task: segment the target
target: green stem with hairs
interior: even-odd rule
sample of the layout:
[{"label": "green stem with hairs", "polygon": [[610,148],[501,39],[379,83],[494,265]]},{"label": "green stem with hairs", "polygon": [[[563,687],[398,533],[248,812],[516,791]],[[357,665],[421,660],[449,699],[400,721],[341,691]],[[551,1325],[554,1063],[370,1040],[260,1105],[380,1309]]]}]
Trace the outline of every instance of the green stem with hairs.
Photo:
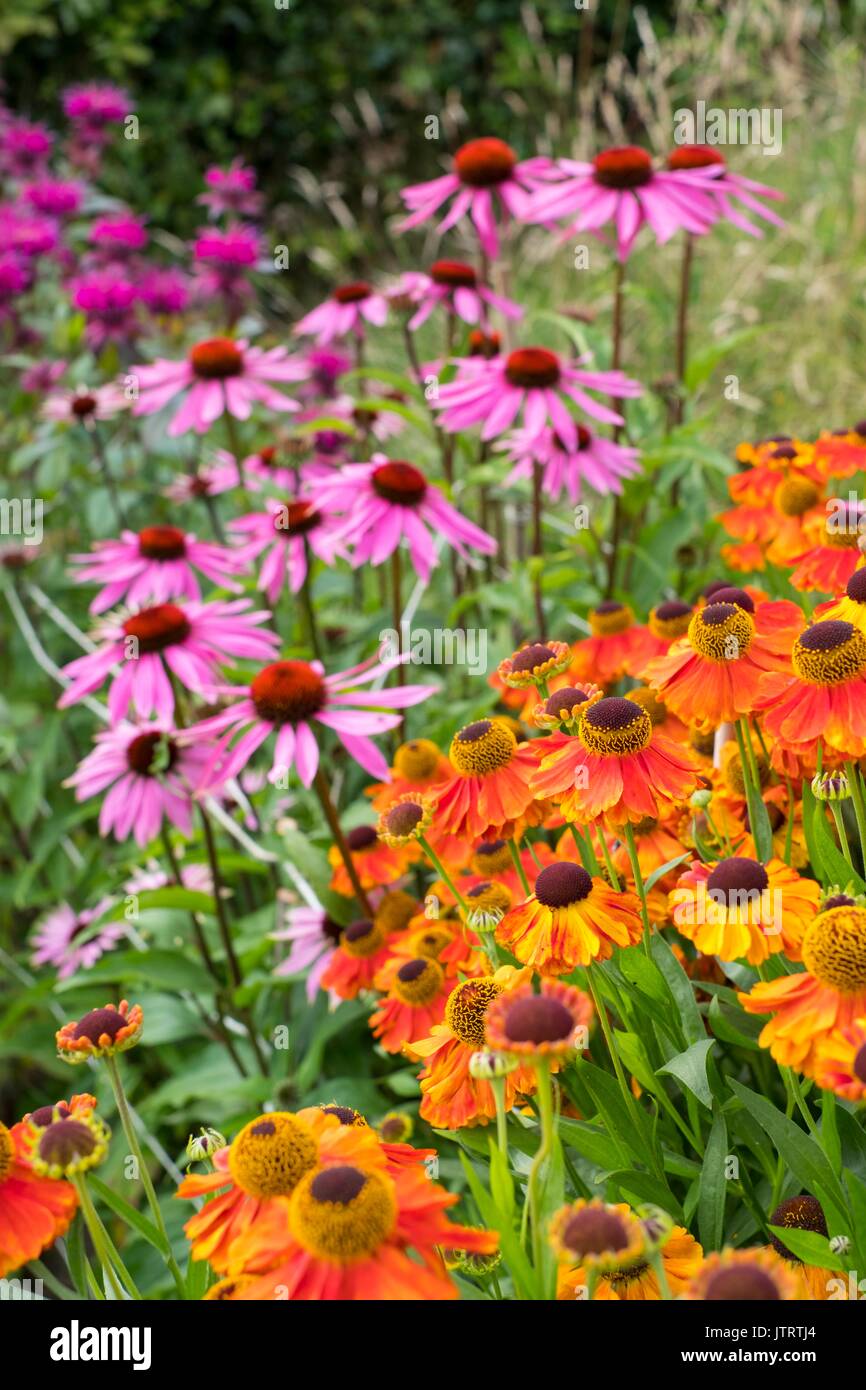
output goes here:
[{"label": "green stem with hairs", "polygon": [[637,849],[631,824],[627,821],[624,827],[625,841],[630,864],[641,906],[641,913],[644,931],[644,948],[647,956],[651,957],[650,941],[651,935],[651,926],[649,918],[645,887],[640,867]]},{"label": "green stem with hairs", "polygon": [[514,839],[507,840],[510,857],[521,882],[526,898],[531,897],[531,891],[527,876],[521,860],[519,850]]}]

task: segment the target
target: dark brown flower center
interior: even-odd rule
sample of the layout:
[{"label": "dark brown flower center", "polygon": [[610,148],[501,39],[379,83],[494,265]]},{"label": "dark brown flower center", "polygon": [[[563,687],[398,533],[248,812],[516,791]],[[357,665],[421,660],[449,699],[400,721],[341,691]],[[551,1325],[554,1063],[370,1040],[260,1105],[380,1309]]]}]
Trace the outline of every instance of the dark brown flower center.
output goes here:
[{"label": "dark brown flower center", "polygon": [[762,864],[754,859],[735,857],[720,861],[707,877],[707,890],[713,901],[723,904],[731,902],[731,895],[734,895],[732,905],[736,905],[740,894],[762,893],[768,888],[769,882],[766,870]]},{"label": "dark brown flower center", "polygon": [[562,1242],[566,1249],[577,1259],[590,1255],[602,1255],[626,1249],[629,1243],[628,1233],[624,1223],[617,1213],[593,1207],[586,1207],[570,1216],[562,1235]]},{"label": "dark brown flower center", "polygon": [[568,1038],[575,1029],[575,1020],[568,1008],[558,1000],[542,995],[538,995],[516,1000],[507,1011],[504,1024],[506,1038],[515,1043],[529,1042],[535,1044],[559,1042]]},{"label": "dark brown flower center", "polygon": [[352,1166],[342,1165],[325,1169],[313,1178],[310,1188],[311,1195],[317,1202],[347,1205],[360,1194],[367,1181],[367,1174]]},{"label": "dark brown flower center", "polygon": [[321,516],[311,501],[297,501],[283,505],[274,513],[273,524],[275,532],[284,537],[292,537],[307,534],[320,524]]},{"label": "dark brown flower center", "polygon": [[733,604],[751,614],[755,613],[755,604],[749,594],[743,589],[733,586],[727,586],[714,591],[712,596],[714,604],[720,603]]},{"label": "dark brown flower center", "polygon": [[167,603],[143,610],[123,622],[123,630],[126,636],[137,639],[139,654],[156,653],[184,641],[190,635],[191,627],[183,611],[175,604]]},{"label": "dark brown flower center", "polygon": [[73,1035],[75,1041],[85,1037],[96,1046],[101,1036],[106,1035],[113,1039],[126,1024],[127,1020],[117,1009],[108,1006],[103,1008],[92,1010],[81,1018],[76,1025]]},{"label": "dark brown flower center", "polygon": [[168,525],[156,525],[144,528],[138,533],[139,551],[143,557],[160,561],[174,560],[184,557],[186,550],[185,533],[178,528]]},{"label": "dark brown flower center", "polygon": [[587,701],[589,697],[585,692],[572,687],[564,687],[551,695],[545,703],[545,709],[547,713],[555,717],[564,711],[571,713],[574,707]]},{"label": "dark brown flower center", "polygon": [[427,482],[423,473],[413,465],[405,461],[393,461],[376,468],[372,475],[372,486],[377,495],[392,503],[407,506],[417,506],[424,498],[427,488]]},{"label": "dark brown flower center", "polygon": [[799,645],[807,651],[824,652],[831,651],[849,641],[855,630],[852,624],[841,620],[826,620],[821,621],[806,629],[798,639]]},{"label": "dark brown flower center", "polygon": [[678,600],[671,600],[658,605],[655,611],[656,617],[661,621],[666,622],[690,615],[692,611],[691,605]]},{"label": "dark brown flower center", "polygon": [[653,177],[652,164],[649,154],[644,150],[635,146],[612,147],[598,154],[593,162],[596,182],[607,188],[622,190],[634,188],[647,184]]},{"label": "dark brown flower center", "polygon": [[447,260],[437,260],[430,268],[430,276],[435,283],[454,288],[465,287],[470,288],[475,287],[477,280],[476,272],[471,265],[457,261]]},{"label": "dark brown flower center", "polygon": [[846,589],[847,596],[854,602],[866,604],[866,566],[855,571],[848,583]]},{"label": "dark brown flower center", "polygon": [[592,889],[592,879],[586,869],[579,865],[565,862],[548,865],[538,874],[535,886],[535,895],[538,901],[551,908],[560,908],[582,901],[588,897]]},{"label": "dark brown flower center", "polygon": [[70,1118],[64,1118],[49,1124],[39,1139],[38,1150],[40,1159],[47,1164],[57,1164],[64,1167],[92,1153],[96,1149],[98,1141],[96,1136],[86,1124]]},{"label": "dark brown flower center", "polygon": [[[176,760],[177,752],[174,743],[161,732],[152,732],[139,735],[131,741],[126,750],[126,757],[129,768],[140,775],[149,775],[156,770],[167,771],[173,766]],[[163,758],[161,766],[158,751],[162,746],[167,750],[167,755]]]},{"label": "dark brown flower center", "polygon": [[853,1067],[854,1074],[860,1082],[866,1085],[866,1042],[858,1050],[855,1057]]},{"label": "dark brown flower center", "polygon": [[560,378],[560,364],[557,355],[547,349],[536,347],[516,349],[507,356],[504,375],[511,386],[527,389],[543,389],[555,387]]},{"label": "dark brown flower center", "polygon": [[322,678],[307,662],[288,660],[275,662],[263,668],[250,684],[250,695],[260,719],[279,724],[303,722],[317,713],[325,706],[327,692]]},{"label": "dark brown flower center", "polygon": [[209,380],[221,380],[243,374],[244,360],[242,351],[233,340],[221,337],[203,341],[193,346],[189,355],[189,359],[196,376]]},{"label": "dark brown flower center", "polygon": [[72,399],[70,405],[71,412],[77,419],[84,419],[93,414],[97,407],[97,398],[88,393],[78,393]]},{"label": "dark brown flower center", "polygon": [[703,145],[683,145],[672,151],[667,160],[667,165],[670,170],[687,170],[718,165],[724,166],[726,162],[723,156],[714,148]]},{"label": "dark brown flower center", "polygon": [[354,303],[359,302],[369,297],[372,293],[372,286],[367,282],[360,281],[337,287],[333,292],[333,299],[342,304]]},{"label": "dark brown flower center", "polygon": [[423,809],[419,804],[412,802],[403,802],[389,809],[385,816],[385,823],[388,833],[399,837],[411,835],[415,828],[422,819],[424,814]]},{"label": "dark brown flower center", "polygon": [[501,347],[501,335],[496,332],[485,333],[481,330],[471,330],[469,337],[469,356],[481,356],[489,360],[497,356]]},{"label": "dark brown flower center", "polygon": [[371,847],[377,842],[377,836],[374,826],[363,825],[353,829],[347,834],[346,839],[349,849],[353,852],[361,851]]},{"label": "dark brown flower center", "polygon": [[770,1274],[758,1266],[739,1263],[716,1271],[707,1282],[704,1298],[708,1301],[778,1301],[780,1297],[778,1288]]},{"label": "dark brown flower center", "polygon": [[353,1109],[349,1107],[336,1105],[322,1107],[324,1113],[334,1116],[339,1119],[341,1125],[346,1126],[354,1125],[357,1118],[357,1112]]},{"label": "dark brown flower center", "polygon": [[[811,1232],[828,1237],[828,1228],[824,1212],[820,1202],[810,1195],[805,1194],[784,1200],[777,1206],[770,1217],[770,1225]],[[784,1259],[800,1262],[798,1257],[789,1250],[777,1236],[770,1234],[770,1242],[777,1253]]]},{"label": "dark brown flower center", "polygon": [[506,181],[512,174],[517,162],[516,154],[507,143],[497,138],[488,137],[470,141],[459,148],[454,157],[455,172],[462,182],[472,187],[490,187]]},{"label": "dark brown flower center", "polygon": [[521,650],[513,659],[511,665],[512,671],[519,672],[531,671],[549,661],[555,658],[555,653],[545,644],[535,643]]}]

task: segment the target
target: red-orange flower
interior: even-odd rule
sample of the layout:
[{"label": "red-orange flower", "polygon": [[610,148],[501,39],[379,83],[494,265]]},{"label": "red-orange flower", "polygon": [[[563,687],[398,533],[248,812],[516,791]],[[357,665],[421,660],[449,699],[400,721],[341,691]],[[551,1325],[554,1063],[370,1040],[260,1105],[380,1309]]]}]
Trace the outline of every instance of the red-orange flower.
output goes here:
[{"label": "red-orange flower", "polygon": [[510,837],[535,798],[530,786],[530,775],[536,763],[536,754],[532,744],[518,744],[512,732],[500,720],[482,719],[460,729],[453,739],[449,755],[455,773],[437,794],[435,826],[439,831],[470,839]]},{"label": "red-orange flower", "polygon": [[795,642],[791,654],[792,672],[769,673],[762,680],[756,707],[764,710],[764,725],[772,736],[794,751],[823,739],[825,744],[850,758],[866,756],[866,636],[850,623],[835,618],[811,624]]},{"label": "red-orange flower", "polygon": [[37,1177],[31,1169],[27,1156],[27,1140],[32,1131],[28,1122],[24,1120],[10,1129],[0,1122],[0,1278],[37,1257],[69,1228],[78,1206],[78,1197],[75,1188],[66,1181]]},{"label": "red-orange flower", "polygon": [[592,878],[585,868],[574,863],[559,862],[543,870],[536,880],[535,891],[527,900],[507,913],[496,929],[496,938],[522,963],[545,975],[566,975],[596,959],[609,959],[615,946],[628,946],[640,940],[642,925],[639,900],[631,892],[615,892],[602,878]]}]

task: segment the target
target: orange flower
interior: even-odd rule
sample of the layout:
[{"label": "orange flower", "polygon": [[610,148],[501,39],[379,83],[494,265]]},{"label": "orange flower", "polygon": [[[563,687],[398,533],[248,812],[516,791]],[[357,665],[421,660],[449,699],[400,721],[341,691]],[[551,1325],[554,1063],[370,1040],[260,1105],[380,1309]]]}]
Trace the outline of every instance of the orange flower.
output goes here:
[{"label": "orange flower", "polygon": [[741,1005],[751,1014],[772,1014],[758,1039],[780,1064],[794,1067],[812,1077],[820,1051],[825,1041],[851,1027],[859,1017],[866,1015],[866,909],[851,903],[827,909],[814,918],[802,941],[802,958],[807,971],[755,984],[749,994],[739,994]]},{"label": "orange flower", "polygon": [[393,802],[410,793],[423,793],[447,780],[452,772],[447,758],[431,740],[418,739],[402,744],[396,751],[391,769],[391,781],[367,787],[365,794],[371,797],[373,808],[380,813]]},{"label": "orange flower", "polygon": [[821,619],[836,619],[848,622],[866,635],[866,565],[856,570],[848,581],[844,592],[840,597],[818,606],[815,610],[815,617]]},{"label": "orange flower", "polygon": [[91,1011],[78,1020],[65,1024],[55,1035],[59,1055],[63,1060],[76,1064],[84,1062],[93,1057],[103,1057],[127,1050],[138,1042],[143,1027],[143,1012],[138,1004],[131,1008],[125,999],[116,1007],[111,1004]]},{"label": "orange flower", "polygon": [[702,953],[729,961],[745,958],[751,965],[761,964],[771,955],[783,951],[797,960],[804,933],[818,911],[820,888],[813,880],[803,879],[780,859],[771,859],[766,865],[742,854],[720,859],[715,865],[697,862],[682,874],[670,897],[671,919],[681,934],[694,942]]},{"label": "orange flower", "polygon": [[437,1301],[457,1298],[457,1290],[444,1267],[439,1251],[442,1247],[489,1255],[498,1247],[497,1235],[452,1224],[445,1213],[458,1199],[432,1182],[416,1166],[384,1172],[355,1162],[313,1170],[298,1183],[288,1204],[286,1245],[276,1266],[250,1284],[244,1284],[235,1295],[239,1300],[346,1301]]},{"label": "orange flower", "polygon": [[574,863],[559,862],[544,869],[537,877],[534,895],[506,915],[496,929],[496,938],[522,963],[546,975],[566,975],[596,959],[609,959],[614,947],[635,944],[641,937],[642,923],[638,898],[630,892],[616,892],[601,878],[592,878],[585,868]]},{"label": "orange flower", "polygon": [[507,687],[520,690],[537,686],[549,680],[552,676],[564,674],[572,662],[572,652],[568,644],[556,641],[529,643],[500,663],[497,669],[497,674]]},{"label": "orange flower", "polygon": [[573,669],[580,681],[595,680],[608,686],[625,674],[637,675],[654,650],[656,642],[650,630],[636,623],[633,611],[629,606],[613,600],[606,600],[587,614],[592,636],[575,644]]},{"label": "orange flower", "polygon": [[791,644],[805,623],[801,610],[787,600],[760,604],[751,612],[740,602],[719,602],[714,600],[692,617],[687,637],[673,644],[668,654],[649,661],[642,676],[678,718],[701,729],[710,729],[753,712],[758,694],[760,678],[765,672],[785,670]]},{"label": "orange flower", "polygon": [[436,827],[439,831],[469,839],[511,837],[516,823],[524,816],[534,799],[529,780],[536,761],[536,752],[531,744],[518,744],[513,734],[500,720],[482,719],[462,728],[454,737],[449,754],[454,774],[437,794]]},{"label": "orange flower", "polygon": [[[600,1275],[593,1294],[593,1301],[661,1301],[662,1295],[654,1269],[646,1259],[638,1260],[635,1264]],[[660,1252],[663,1269],[670,1293],[675,1298],[679,1297],[700,1268],[703,1260],[702,1246],[682,1227],[674,1226],[666,1238]],[[584,1266],[572,1267],[566,1262],[560,1266],[557,1283],[557,1299],[561,1301],[584,1297],[589,1284],[589,1270]],[[613,1210],[624,1213],[629,1210],[624,1204],[616,1204]]]},{"label": "orange flower", "polygon": [[[409,864],[420,857],[421,851],[417,844],[411,843],[400,848],[392,848],[379,839],[373,825],[358,826],[346,834],[346,840],[352,861],[364,890],[390,885],[403,876]],[[328,852],[329,862],[334,870],[330,885],[331,889],[345,897],[354,898],[355,892],[338,848],[332,845]]]},{"label": "orange flower", "polygon": [[819,740],[848,757],[859,758],[866,755],[866,635],[849,622],[833,619],[812,624],[795,641],[791,655],[792,672],[770,672],[763,677],[755,707],[764,710],[764,726],[775,739],[795,752]]},{"label": "orange flower", "polygon": [[374,979],[388,958],[390,930],[378,912],[373,919],[360,919],[350,924],[342,931],[339,942],[320,980],[320,989],[334,991],[341,999],[354,999],[361,990],[372,987]]},{"label": "orange flower", "polygon": [[803,591],[818,591],[834,594],[842,590],[855,571],[864,564],[864,556],[859,544],[864,528],[864,517],[858,505],[852,508],[838,499],[829,499],[824,514],[813,518],[804,526],[804,539],[806,546],[801,554],[791,559],[797,565],[790,577],[790,582],[794,588]]},{"label": "orange flower", "polygon": [[586,1048],[589,1026],[595,1013],[590,997],[576,987],[556,981],[544,980],[537,994],[529,982],[497,997],[488,1009],[486,1020],[486,1041],[489,1048],[531,1058],[542,1056],[565,1058]]},{"label": "orange flower", "polygon": [[798,1298],[797,1281],[785,1262],[770,1248],[740,1249],[711,1253],[680,1296],[690,1301],[744,1301],[793,1300]]},{"label": "orange flower", "polygon": [[33,1172],[27,1157],[27,1140],[33,1134],[29,1124],[25,1120],[10,1129],[0,1122],[0,1278],[35,1259],[69,1228],[78,1206],[78,1197],[75,1189],[69,1182],[37,1177]]},{"label": "orange flower", "polygon": [[537,796],[558,798],[565,819],[582,824],[604,813],[613,825],[657,816],[664,805],[687,798],[697,785],[696,765],[687,750],[653,729],[651,718],[643,706],[623,697],[607,697],[589,706],[574,737],[554,735],[542,742],[540,765],[531,782]]},{"label": "orange flower", "polygon": [[441,1022],[451,985],[439,963],[431,957],[421,956],[406,961],[397,968],[387,996],[369,1019],[369,1024],[375,1037],[387,1053],[400,1053],[405,1044],[414,1042],[428,1036],[433,1026]]},{"label": "orange flower", "polygon": [[844,1099],[857,1103],[866,1099],[866,1013],[851,1023],[826,1037],[819,1048],[815,1064],[815,1080],[821,1088],[831,1090]]}]

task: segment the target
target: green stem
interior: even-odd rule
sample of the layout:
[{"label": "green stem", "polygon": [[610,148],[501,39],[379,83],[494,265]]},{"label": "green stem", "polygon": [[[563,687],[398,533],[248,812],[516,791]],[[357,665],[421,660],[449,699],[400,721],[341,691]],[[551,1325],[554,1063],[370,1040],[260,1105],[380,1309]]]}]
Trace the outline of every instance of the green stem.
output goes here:
[{"label": "green stem", "polygon": [[857,766],[853,761],[848,761],[845,765],[849,780],[859,834],[864,868],[866,873],[866,808],[860,776]]},{"label": "green stem", "polygon": [[638,855],[631,823],[627,821],[624,828],[626,846],[637,892],[640,899],[644,934],[644,947],[646,955],[651,957],[650,943],[651,931],[645,887],[640,867]]},{"label": "green stem", "polygon": [[78,1194],[81,1212],[91,1238],[95,1253],[118,1301],[125,1301],[125,1296],[112,1262],[105,1240],[103,1230],[82,1174],[75,1174],[71,1180]]},{"label": "green stem", "polygon": [[540,1211],[539,1181],[542,1166],[551,1152],[554,1124],[553,1097],[549,1063],[546,1059],[539,1059],[535,1065],[538,1086],[537,1093],[541,1131],[541,1141],[532,1162],[527,1185],[532,1235],[533,1262],[537,1275],[541,1276],[543,1268],[543,1235]]},{"label": "green stem", "polygon": [[[635,1098],[630,1089],[620,1057],[616,1048],[605,1005],[600,995],[595,982],[596,965],[592,964],[586,968],[586,978],[601,1027],[607,1048],[627,1108],[632,1115],[637,1109]],[[640,1134],[640,1120],[636,1118],[637,1129]],[[615,1144],[617,1141],[616,1136],[612,1134]]]},{"label": "green stem", "polygon": [[661,1250],[656,1250],[650,1256],[650,1262],[658,1282],[662,1300],[669,1301],[673,1298],[671,1291],[664,1268]]},{"label": "green stem", "polygon": [[509,839],[507,842],[510,854],[513,864],[521,882],[524,892],[528,899],[531,895],[531,891],[527,876],[522,863],[517,845],[514,839]]},{"label": "green stem", "polygon": [[611,884],[616,892],[622,891],[618,876],[615,869],[602,825],[600,823],[596,825],[596,834],[600,845]]},{"label": "green stem", "polygon": [[471,912],[471,908],[459,890],[427,839],[422,834],[418,841],[424,852],[430,860],[437,873],[453,895],[461,910],[467,915]]},{"label": "green stem", "polygon": [[594,850],[591,839],[584,838],[574,824],[570,823],[569,828],[578,849],[582,864],[586,856],[594,867],[595,876],[601,876],[601,868]]},{"label": "green stem", "polygon": [[491,1078],[490,1083],[494,1096],[496,1111],[497,1139],[497,1145],[502,1156],[507,1165],[508,1152],[507,1117],[505,1100],[506,1094],[506,1082],[504,1077]]},{"label": "green stem", "polygon": [[849,865],[853,869],[853,861],[840,806],[838,802],[830,801],[828,804],[835,823],[841,849],[844,856]]}]

